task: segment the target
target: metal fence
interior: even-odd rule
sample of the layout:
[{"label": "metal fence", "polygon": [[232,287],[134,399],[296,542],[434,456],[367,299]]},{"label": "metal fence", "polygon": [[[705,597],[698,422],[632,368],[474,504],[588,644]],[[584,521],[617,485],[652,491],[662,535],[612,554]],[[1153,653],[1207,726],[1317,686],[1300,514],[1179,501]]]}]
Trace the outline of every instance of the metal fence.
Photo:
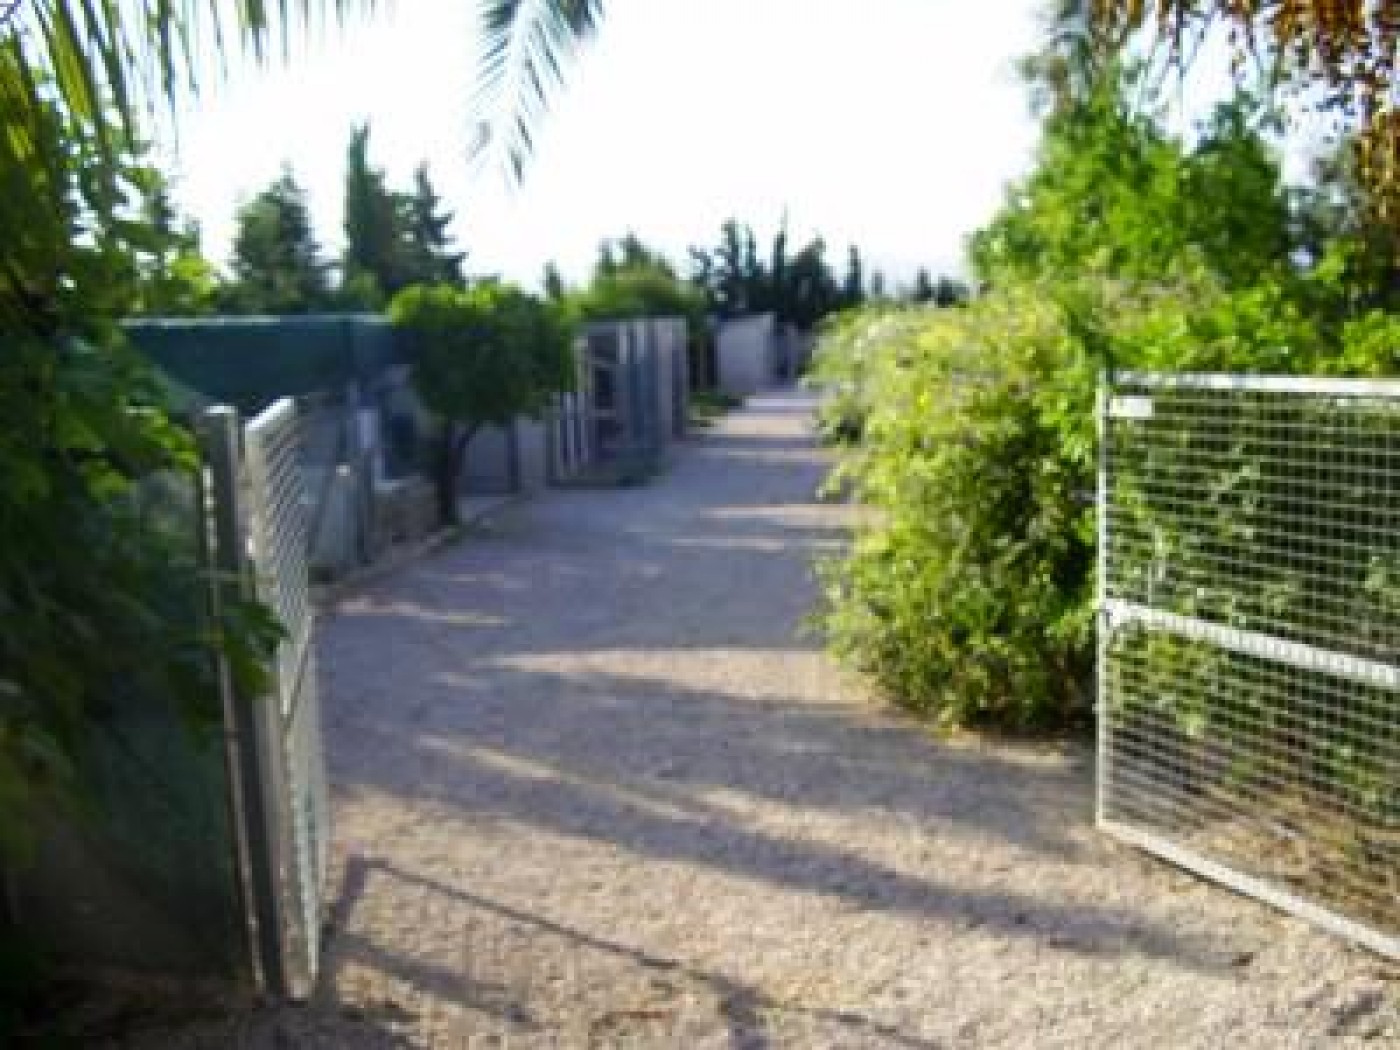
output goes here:
[{"label": "metal fence", "polygon": [[309,507],[307,532],[313,572],[320,578],[337,578],[375,560],[393,543],[421,538],[437,526],[436,503],[427,473],[430,464],[433,423],[411,387],[405,367],[383,370],[370,382],[359,382],[335,389],[304,394],[296,398],[299,427],[300,463]]},{"label": "metal fence", "polygon": [[383,457],[379,425],[367,426],[365,416],[377,425],[377,413],[361,407],[354,390],[310,393],[296,399],[298,422],[298,463],[304,479],[304,495],[308,505],[307,542],[313,566],[327,575],[340,575],[372,560],[381,543],[375,527],[374,503],[377,460]]},{"label": "metal fence", "polygon": [[275,995],[308,996],[317,973],[322,890],[328,862],[329,814],[313,642],[314,611],[310,599],[307,533],[310,506],[304,492],[301,428],[295,402],[283,398],[241,428],[234,409],[207,410],[201,421],[201,442],[209,468],[212,560],[236,595],[260,600],[275,614],[284,631],[275,654],[271,695],[245,695],[227,674],[223,679],[233,747],[231,776],[235,825],[256,978]]},{"label": "metal fence", "polygon": [[1101,390],[1099,821],[1111,834],[1394,956],[1400,956],[1400,383],[1215,376],[1119,374]]},{"label": "metal fence", "polygon": [[580,379],[578,390],[557,395],[552,409],[547,418],[547,478],[550,483],[564,482],[585,472],[593,463],[594,456],[590,441],[591,430],[586,389]]}]

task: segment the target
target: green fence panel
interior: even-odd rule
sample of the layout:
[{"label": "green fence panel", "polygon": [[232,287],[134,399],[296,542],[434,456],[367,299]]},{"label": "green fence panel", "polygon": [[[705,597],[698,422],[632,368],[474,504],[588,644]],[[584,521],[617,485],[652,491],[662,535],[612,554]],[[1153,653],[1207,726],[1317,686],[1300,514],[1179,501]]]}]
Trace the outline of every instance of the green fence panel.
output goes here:
[{"label": "green fence panel", "polygon": [[212,402],[230,403],[245,413],[255,413],[281,397],[339,388],[354,380],[367,380],[388,367],[408,360],[409,348],[401,334],[385,319],[376,315],[310,315],[306,316],[155,319],[128,322],[124,328],[133,345],[158,367],[175,387]]}]

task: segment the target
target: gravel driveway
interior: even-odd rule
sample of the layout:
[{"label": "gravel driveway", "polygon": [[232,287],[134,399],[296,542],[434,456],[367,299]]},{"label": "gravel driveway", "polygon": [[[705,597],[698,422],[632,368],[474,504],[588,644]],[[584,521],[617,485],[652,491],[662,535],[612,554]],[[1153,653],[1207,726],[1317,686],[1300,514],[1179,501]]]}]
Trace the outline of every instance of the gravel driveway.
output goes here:
[{"label": "gravel driveway", "polygon": [[1081,747],[940,742],[866,697],[799,629],[813,598],[810,559],[841,542],[844,509],[813,501],[824,463],[808,439],[809,403],[797,394],[762,397],[680,452],[671,470],[645,488],[551,493],[507,510],[474,536],[347,599],[324,625],[321,661],[336,815],[336,900],[324,992],[309,1008],[245,1017],[224,1037],[250,1045],[491,1047],[1260,1047],[1384,1046],[1399,1038],[1392,972],[1383,962],[1229,893],[1197,882],[1099,837],[1091,825],[1091,754]]}]

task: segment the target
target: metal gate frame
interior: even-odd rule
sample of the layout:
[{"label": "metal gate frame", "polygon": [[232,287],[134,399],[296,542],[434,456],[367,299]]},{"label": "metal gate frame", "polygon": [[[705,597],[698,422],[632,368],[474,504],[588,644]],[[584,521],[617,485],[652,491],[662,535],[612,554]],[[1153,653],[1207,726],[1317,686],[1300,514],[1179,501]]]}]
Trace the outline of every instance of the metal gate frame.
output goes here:
[{"label": "metal gate frame", "polygon": [[[1393,402],[1400,422],[1400,381],[1192,374],[1106,373],[1100,384],[1097,412],[1100,451],[1097,485],[1098,527],[1097,738],[1096,821],[1101,830],[1122,841],[1393,958],[1400,958],[1400,875],[1387,853],[1381,869],[1391,866],[1389,929],[1349,914],[1319,894],[1317,899],[1275,877],[1261,877],[1231,862],[1230,852],[1194,844],[1184,835],[1173,837],[1172,819],[1134,821],[1116,816],[1120,792],[1131,797],[1134,791],[1166,811],[1174,804],[1166,787],[1153,780],[1160,754],[1139,744],[1124,749],[1115,737],[1114,638],[1129,627],[1187,645],[1201,644],[1225,654],[1225,660],[1252,661],[1283,676],[1327,678],[1334,692],[1359,701],[1340,713],[1340,718],[1357,717],[1361,690],[1397,699],[1391,722],[1400,721],[1400,665],[1388,647],[1379,658],[1262,631],[1234,625],[1115,596],[1114,491],[1117,446],[1115,426],[1153,419],[1155,399],[1167,391],[1312,398],[1336,408]],[[1400,549],[1400,531],[1386,531],[1384,555],[1392,558]],[[1392,778],[1400,775],[1400,767],[1392,770],[1393,742],[1387,737],[1385,766]],[[1390,464],[1398,449],[1390,446],[1376,453],[1376,462]],[[1257,537],[1249,533],[1244,548],[1259,557]],[[1317,440],[1313,430],[1301,428],[1296,441]],[[1398,493],[1381,488],[1371,495],[1394,501]],[[1306,825],[1298,837],[1321,839]],[[1282,690],[1275,699],[1282,708],[1291,698]],[[1383,822],[1388,833],[1395,818],[1387,812]],[[1275,548],[1265,550],[1264,558],[1280,556]]]},{"label": "metal gate frame", "polygon": [[260,601],[273,612],[284,630],[272,662],[272,687],[266,695],[244,695],[225,669],[221,675],[229,746],[230,805],[254,980],[261,989],[280,998],[303,999],[310,995],[318,973],[322,896],[328,864],[329,817],[327,784],[322,747],[309,582],[308,515],[300,466],[300,437],[296,404],[285,397],[243,426],[233,408],[218,406],[202,413],[199,433],[208,476],[206,506],[213,566],[221,582],[214,594]]}]

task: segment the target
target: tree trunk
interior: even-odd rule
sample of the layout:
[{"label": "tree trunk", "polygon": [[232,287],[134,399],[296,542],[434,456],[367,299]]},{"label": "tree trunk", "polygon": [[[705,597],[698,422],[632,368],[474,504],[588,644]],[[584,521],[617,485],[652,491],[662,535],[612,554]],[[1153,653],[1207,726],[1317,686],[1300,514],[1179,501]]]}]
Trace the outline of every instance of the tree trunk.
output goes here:
[{"label": "tree trunk", "polygon": [[439,432],[435,457],[436,463],[436,484],[440,518],[448,527],[460,524],[458,501],[459,480],[467,446],[480,428],[474,424],[463,428],[451,422],[445,422]]}]

